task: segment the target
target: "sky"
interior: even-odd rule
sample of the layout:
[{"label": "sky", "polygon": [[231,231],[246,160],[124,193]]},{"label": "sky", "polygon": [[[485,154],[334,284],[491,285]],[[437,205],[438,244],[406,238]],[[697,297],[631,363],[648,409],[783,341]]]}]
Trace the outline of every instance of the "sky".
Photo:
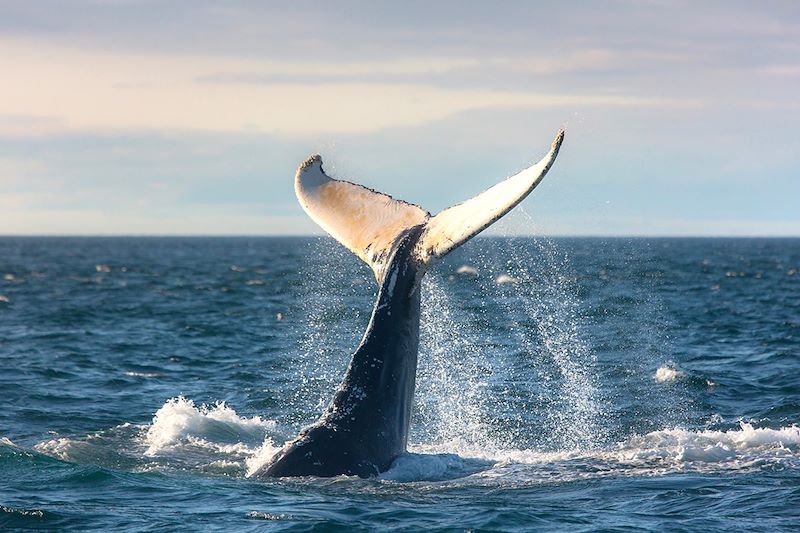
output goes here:
[{"label": "sky", "polygon": [[320,153],[329,174],[386,192],[435,212],[466,199],[543,157],[557,129],[566,127],[564,146],[548,177],[521,205],[523,212],[499,230],[508,233],[562,235],[800,235],[800,4],[794,1],[733,1],[403,2],[236,2],[120,0],[0,0],[0,235],[292,235],[321,233],[294,198],[293,179],[297,166],[312,153]]}]

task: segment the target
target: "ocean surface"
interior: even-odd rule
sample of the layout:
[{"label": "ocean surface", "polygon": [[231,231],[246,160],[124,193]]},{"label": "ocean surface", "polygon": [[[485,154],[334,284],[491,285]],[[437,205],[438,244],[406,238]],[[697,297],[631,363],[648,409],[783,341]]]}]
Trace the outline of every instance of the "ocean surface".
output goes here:
[{"label": "ocean surface", "polygon": [[723,239],[477,238],[430,271],[424,284],[421,349],[410,451],[378,478],[260,480],[247,477],[325,408],[368,321],[377,288],[366,266],[329,238],[2,238],[0,251],[0,530],[112,531],[365,531],[369,530],[486,531],[800,531],[800,239]]}]

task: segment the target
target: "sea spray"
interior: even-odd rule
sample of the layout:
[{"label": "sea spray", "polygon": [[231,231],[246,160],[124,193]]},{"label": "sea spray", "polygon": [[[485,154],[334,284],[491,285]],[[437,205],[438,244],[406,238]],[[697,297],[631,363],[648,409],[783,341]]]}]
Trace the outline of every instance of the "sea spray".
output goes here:
[{"label": "sea spray", "polygon": [[608,477],[668,475],[672,474],[737,472],[742,473],[768,469],[779,470],[800,468],[800,428],[795,425],[774,429],[757,427],[750,423],[743,422],[726,430],[689,430],[681,428],[669,428],[630,437],[618,443],[601,447],[545,451],[534,449],[507,449],[463,448],[458,455],[444,453],[442,445],[415,445],[412,452],[396,462],[381,478],[398,481],[414,481],[419,479],[435,481],[451,480],[455,484],[467,486],[477,485],[486,487],[561,484],[581,480],[597,480]]},{"label": "sea spray", "polygon": [[[551,239],[537,238],[486,239],[475,249],[467,251],[483,276],[475,288],[481,299],[490,301],[504,312],[484,319],[506,343],[491,350],[493,365],[491,404],[483,406],[498,413],[494,440],[512,448],[528,447],[551,450],[577,449],[597,447],[607,440],[605,413],[607,406],[598,382],[597,359],[590,349],[582,321],[582,312],[577,283],[568,256]],[[506,233],[518,234],[521,227],[529,232],[533,222],[525,213],[507,218],[499,227]],[[514,280],[514,283],[502,283],[497,280]]]},{"label": "sea spray", "polygon": [[211,406],[204,405],[196,406],[192,400],[180,396],[168,400],[155,414],[152,422],[145,435],[145,442],[148,446],[145,455],[153,456],[180,445],[186,441],[210,441],[218,443],[237,444],[263,438],[264,431],[275,427],[275,421],[265,420],[258,416],[242,418],[230,407],[223,402],[218,402]]},{"label": "sea spray", "polygon": [[[540,261],[537,265],[528,248],[515,245],[513,240],[508,242],[506,251],[514,262],[510,267],[511,274],[522,281],[518,290],[521,308],[528,318],[527,325],[534,324],[540,345],[532,354],[550,364],[550,389],[540,388],[540,399],[550,406],[547,412],[551,437],[562,449],[582,449],[595,447],[606,439],[603,415],[604,408],[597,383],[597,362],[583,337],[580,320],[580,304],[576,294],[569,259],[553,242],[545,238],[537,237],[532,240]],[[516,329],[523,337],[527,331],[521,327]],[[530,349],[530,342],[526,338],[526,343]]]},{"label": "sea spray", "polygon": [[[532,448],[550,450],[590,448],[630,435],[630,428],[616,428],[627,406],[613,403],[617,392],[606,384],[592,347],[598,341],[587,337],[586,320],[592,320],[579,295],[582,280],[572,271],[571,259],[557,242],[543,237],[529,238],[483,239],[467,245],[458,256],[460,268],[466,255],[470,275],[446,276],[460,270],[447,264],[435,265],[424,279],[421,316],[420,353],[411,441],[420,444],[454,443],[449,452],[478,445],[494,449]],[[367,269],[358,270],[359,261],[325,237],[307,243],[309,260],[303,267],[304,284],[298,289],[297,324],[301,356],[296,359],[290,418],[280,421],[296,429],[315,420],[329,402],[369,316],[369,305],[376,289]],[[641,311],[651,319],[619,334],[642,347],[636,358],[624,362],[627,394],[635,394],[642,419],[650,421],[649,430],[681,423],[681,386],[652,391],[653,373],[667,357],[669,351],[656,303],[644,299]],[[523,224],[529,232],[533,221],[522,211],[499,225],[511,235]],[[486,342],[485,329],[492,328],[501,341]],[[640,299],[648,292],[644,288],[634,296]],[[515,283],[500,283],[496,280],[514,279]],[[605,271],[588,275],[607,276]],[[350,261],[354,268],[341,268]]]},{"label": "sea spray", "polygon": [[[300,339],[299,356],[294,363],[296,378],[292,384],[293,394],[289,401],[293,408],[293,414],[287,422],[297,428],[312,422],[319,416],[331,400],[334,391],[342,379],[350,356],[356,347],[369,318],[369,309],[376,290],[368,269],[345,249],[329,237],[321,237],[307,242],[309,260],[303,265],[302,272],[303,283],[298,287],[297,310],[298,317],[296,337]],[[352,268],[342,268],[343,264],[348,265],[352,264]],[[349,345],[349,350],[341,347]]]},{"label": "sea spray", "polygon": [[421,426],[416,432],[425,441],[437,443],[452,443],[454,452],[465,445],[490,444],[490,428],[487,424],[491,407],[487,394],[487,375],[491,374],[491,363],[480,353],[476,332],[471,329],[468,320],[454,309],[447,292],[446,282],[438,273],[428,273],[423,284],[421,319],[420,350],[418,369],[416,402]]},{"label": "sea spray", "polygon": [[[597,447],[605,441],[604,404],[596,382],[596,359],[589,350],[580,327],[579,304],[569,273],[568,260],[551,241],[537,239],[533,248],[510,241],[503,247],[492,239],[463,251],[481,274],[480,278],[447,278],[432,271],[424,285],[417,405],[424,428],[418,435],[438,450],[456,452],[477,448],[498,450],[530,447],[555,450]],[[485,306],[463,305],[453,283],[470,286],[461,299],[490,301],[505,311],[496,316],[486,316]],[[508,339],[499,345],[486,344],[479,332],[492,327],[498,339]],[[515,283],[498,284],[496,279],[515,279]],[[497,263],[497,257],[505,258],[505,262]],[[454,444],[449,448],[441,446],[448,442]]]}]

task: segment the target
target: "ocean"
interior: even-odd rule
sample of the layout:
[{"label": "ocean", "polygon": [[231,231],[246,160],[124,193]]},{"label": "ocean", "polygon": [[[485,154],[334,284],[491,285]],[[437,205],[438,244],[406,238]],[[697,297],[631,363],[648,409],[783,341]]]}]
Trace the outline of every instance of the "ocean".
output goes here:
[{"label": "ocean", "polygon": [[1,237],[0,248],[0,530],[95,531],[667,531],[800,531],[800,239],[734,238],[592,238],[484,237],[466,244],[430,271],[424,282],[420,357],[409,452],[378,478],[255,479],[248,476],[325,409],[367,324],[377,288],[368,268],[330,238],[119,238]]}]

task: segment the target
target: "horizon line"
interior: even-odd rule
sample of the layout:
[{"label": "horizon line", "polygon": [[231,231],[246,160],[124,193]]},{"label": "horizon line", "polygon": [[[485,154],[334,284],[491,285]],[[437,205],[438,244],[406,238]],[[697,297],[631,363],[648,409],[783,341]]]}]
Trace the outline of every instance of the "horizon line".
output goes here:
[{"label": "horizon line", "polygon": [[[268,234],[206,233],[176,234],[166,233],[162,234],[156,233],[121,233],[97,234],[83,233],[61,234],[54,233],[8,234],[0,233],[0,239],[5,238],[308,238],[323,237],[335,240],[333,236],[323,233],[283,234]],[[682,238],[691,239],[732,239],[736,238],[747,239],[761,238],[766,239],[795,239],[800,238],[800,234],[686,234],[519,234],[497,235],[492,234],[488,235],[478,235],[472,239],[499,238],[546,238],[550,239],[571,238],[587,238],[612,239],[625,238],[678,239]]]}]

